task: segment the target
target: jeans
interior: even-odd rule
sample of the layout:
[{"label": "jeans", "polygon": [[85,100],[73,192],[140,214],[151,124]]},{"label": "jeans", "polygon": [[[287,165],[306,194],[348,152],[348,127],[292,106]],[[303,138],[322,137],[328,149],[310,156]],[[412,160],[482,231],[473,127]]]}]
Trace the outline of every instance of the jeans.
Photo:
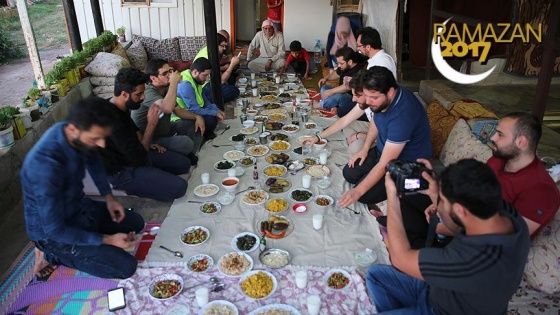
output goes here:
[{"label": "jeans", "polygon": [[[359,160],[354,163],[354,167],[351,169],[347,164],[343,169],[343,176],[346,181],[352,184],[357,185],[368,175],[371,170],[379,161],[381,155],[376,146],[369,149],[365,162],[360,166],[358,162]],[[359,202],[367,204],[377,203],[387,199],[384,179],[382,177],[377,183],[358,199]]]},{"label": "jeans", "polygon": [[203,115],[202,116],[205,122],[205,136],[208,136],[212,134],[217,126],[218,122],[217,116]]},{"label": "jeans", "polygon": [[192,140],[193,144],[193,152],[197,152],[200,148],[202,141],[202,134],[195,130],[195,122],[196,121],[192,120],[181,119],[176,121],[172,122],[172,132],[178,135],[182,135],[187,136]]},{"label": "jeans", "polygon": [[409,314],[413,315],[422,314],[436,314],[428,299],[429,287],[425,282],[405,274],[390,265],[373,265],[368,271],[366,277],[366,283],[368,291],[376,308],[379,313],[388,314]]},{"label": "jeans", "polygon": [[[239,96],[240,92],[238,88],[234,85],[226,84],[222,84],[222,97],[224,102],[227,102],[233,100]],[[210,82],[203,87],[203,92],[207,97],[209,99],[214,103],[216,103],[216,102],[213,98]]]},{"label": "jeans", "polygon": [[176,152],[186,156],[191,153],[195,151],[194,146],[193,140],[191,140],[188,136],[184,135],[176,135],[169,137],[163,137],[155,139],[154,143],[160,145],[168,150]]},{"label": "jeans", "polygon": [[[44,253],[45,260],[51,264],[62,265],[85,272],[91,275],[102,278],[114,278],[125,279],[131,277],[137,269],[137,262],[133,255],[123,249],[110,245],[103,244],[96,246],[75,245],[62,243],[47,239],[35,241],[37,248]],[[110,235],[118,233],[141,232],[145,224],[140,215],[131,211],[127,211],[124,219],[119,223],[113,222],[106,207],[106,203],[87,199],[83,202],[87,205],[82,210],[67,221],[75,228]]]},{"label": "jeans", "polygon": [[[330,109],[334,107],[338,107],[337,112],[337,116],[342,117],[344,116],[353,109],[355,105],[352,100],[352,95],[348,93],[338,93],[334,94],[327,98],[322,100],[322,105],[324,109]],[[324,85],[320,91],[321,94],[328,90],[334,88],[329,85]]]}]

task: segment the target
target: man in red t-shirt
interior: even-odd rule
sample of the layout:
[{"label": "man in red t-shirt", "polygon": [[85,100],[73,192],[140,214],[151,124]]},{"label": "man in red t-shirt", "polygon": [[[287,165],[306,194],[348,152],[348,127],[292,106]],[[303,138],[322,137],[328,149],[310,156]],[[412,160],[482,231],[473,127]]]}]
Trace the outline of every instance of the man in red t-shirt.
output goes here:
[{"label": "man in red t-shirt", "polygon": [[267,0],[268,15],[268,19],[272,21],[277,32],[282,32],[281,21],[281,12],[282,8],[283,0]]},{"label": "man in red t-shirt", "polygon": [[312,78],[308,75],[310,74],[310,65],[311,65],[308,52],[303,48],[301,42],[295,40],[290,43],[290,53],[286,61],[284,67],[280,71],[280,76],[284,73],[290,64],[291,64],[296,74],[299,74],[303,76],[303,78],[308,80]]}]

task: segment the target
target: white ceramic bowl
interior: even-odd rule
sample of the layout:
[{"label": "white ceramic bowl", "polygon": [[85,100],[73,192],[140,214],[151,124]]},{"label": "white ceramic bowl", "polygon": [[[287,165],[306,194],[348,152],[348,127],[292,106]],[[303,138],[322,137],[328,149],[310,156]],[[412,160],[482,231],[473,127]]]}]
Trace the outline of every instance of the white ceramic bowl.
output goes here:
[{"label": "white ceramic bowl", "polygon": [[258,114],[258,110],[254,110],[255,109],[251,110],[246,110],[246,113],[248,117],[252,119]]},{"label": "white ceramic bowl", "polygon": [[221,211],[221,204],[217,202],[207,201],[200,205],[199,209],[202,213],[209,214],[213,214],[217,213]]},{"label": "white ceramic bowl", "polygon": [[238,88],[241,94],[246,93],[246,88],[242,87],[240,87]]},{"label": "white ceramic bowl", "polygon": [[[156,300],[166,300],[174,297],[180,294],[184,286],[184,282],[182,278],[179,276],[175,274],[164,274],[154,278],[149,285],[148,290],[149,293],[152,298]],[[154,294],[154,290],[157,283],[161,281],[165,281],[167,280],[176,281],[180,284],[180,288],[177,293],[171,296],[163,298],[155,297]]]},{"label": "white ceramic bowl", "polygon": [[317,151],[324,149],[326,146],[328,141],[326,139],[322,139],[322,140],[317,142],[314,144],[313,145],[314,149]]},{"label": "white ceramic bowl", "polygon": [[[235,177],[227,177],[223,180],[222,180],[221,184],[226,191],[231,192],[235,192],[239,184],[239,178]],[[229,185],[223,184],[227,181],[235,181],[235,184]]]},{"label": "white ceramic bowl", "polygon": [[[334,202],[333,198],[327,195],[317,195],[314,199],[314,204],[318,207],[323,208],[327,208],[333,205],[334,203]],[[317,200],[320,198],[328,200],[328,205],[321,205],[317,203]]]},{"label": "white ceramic bowl", "polygon": [[[211,269],[213,266],[214,262],[211,256],[204,254],[197,254],[197,255],[190,257],[188,261],[187,262],[187,266],[190,271],[197,273],[204,272]],[[206,269],[197,271],[193,269],[193,264],[204,259],[206,259],[208,265]]]},{"label": "white ceramic bowl", "polygon": [[[242,294],[246,297],[252,300],[259,300],[264,299],[272,295],[276,290],[278,285],[277,280],[274,275],[267,271],[263,270],[255,270],[247,273],[242,276],[241,277],[239,281],[239,289]],[[267,295],[263,297],[256,298],[248,296],[243,290],[242,287],[243,282],[245,282],[249,277],[259,273],[263,273],[272,280],[272,288],[271,292]]]},{"label": "white ceramic bowl", "polygon": [[[343,290],[351,286],[351,282],[352,282],[350,274],[345,270],[341,269],[332,269],[326,273],[323,278],[323,281],[326,287],[330,290],[338,291]],[[333,288],[328,285],[328,279],[335,273],[341,273],[344,277],[348,279],[349,281],[344,287],[340,288]]]},{"label": "white ceramic bowl", "polygon": [[246,127],[251,127],[255,125],[255,121],[253,120],[247,120],[243,122],[243,126]]},{"label": "white ceramic bowl", "polygon": [[242,77],[238,79],[238,82],[244,84],[246,84],[248,81],[248,79],[244,77]]},{"label": "white ceramic bowl", "polygon": [[[263,171],[264,176],[268,178],[269,177],[281,177],[285,176],[287,172],[287,168],[286,167],[282,165],[278,165],[274,164],[275,165],[271,165],[264,168]],[[277,168],[281,170],[282,172],[281,174],[277,175],[267,175],[266,171],[274,168]]]},{"label": "white ceramic bowl", "polygon": [[[196,246],[200,245],[204,243],[208,240],[210,236],[210,232],[209,231],[206,227],[202,226],[192,226],[183,230],[180,236],[180,239],[182,243],[188,246]],[[183,240],[185,235],[194,230],[201,230],[206,233],[206,238],[202,241],[198,243],[187,243]]]}]

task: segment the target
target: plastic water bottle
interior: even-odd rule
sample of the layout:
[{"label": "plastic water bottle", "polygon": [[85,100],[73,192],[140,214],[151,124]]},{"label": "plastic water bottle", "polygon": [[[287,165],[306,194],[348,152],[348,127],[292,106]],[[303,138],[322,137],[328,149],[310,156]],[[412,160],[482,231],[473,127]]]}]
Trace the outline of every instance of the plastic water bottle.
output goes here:
[{"label": "plastic water bottle", "polygon": [[321,57],[322,49],[320,39],[316,39],[316,43],[314,47],[314,62],[317,64],[321,63]]}]

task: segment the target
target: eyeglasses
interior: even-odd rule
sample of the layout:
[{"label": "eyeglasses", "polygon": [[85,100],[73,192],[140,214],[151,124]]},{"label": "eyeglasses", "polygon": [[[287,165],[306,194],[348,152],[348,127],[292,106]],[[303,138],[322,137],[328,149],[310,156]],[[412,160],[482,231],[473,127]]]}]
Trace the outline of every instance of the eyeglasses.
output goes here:
[{"label": "eyeglasses", "polygon": [[218,46],[221,46],[219,47],[227,48],[227,44],[222,44]]},{"label": "eyeglasses", "polygon": [[170,68],[169,70],[165,71],[158,75],[165,76],[166,76],[176,71],[174,70],[176,69]]},{"label": "eyeglasses", "polygon": [[365,46],[364,44],[359,44],[361,45],[357,45],[357,49],[358,48]]}]

